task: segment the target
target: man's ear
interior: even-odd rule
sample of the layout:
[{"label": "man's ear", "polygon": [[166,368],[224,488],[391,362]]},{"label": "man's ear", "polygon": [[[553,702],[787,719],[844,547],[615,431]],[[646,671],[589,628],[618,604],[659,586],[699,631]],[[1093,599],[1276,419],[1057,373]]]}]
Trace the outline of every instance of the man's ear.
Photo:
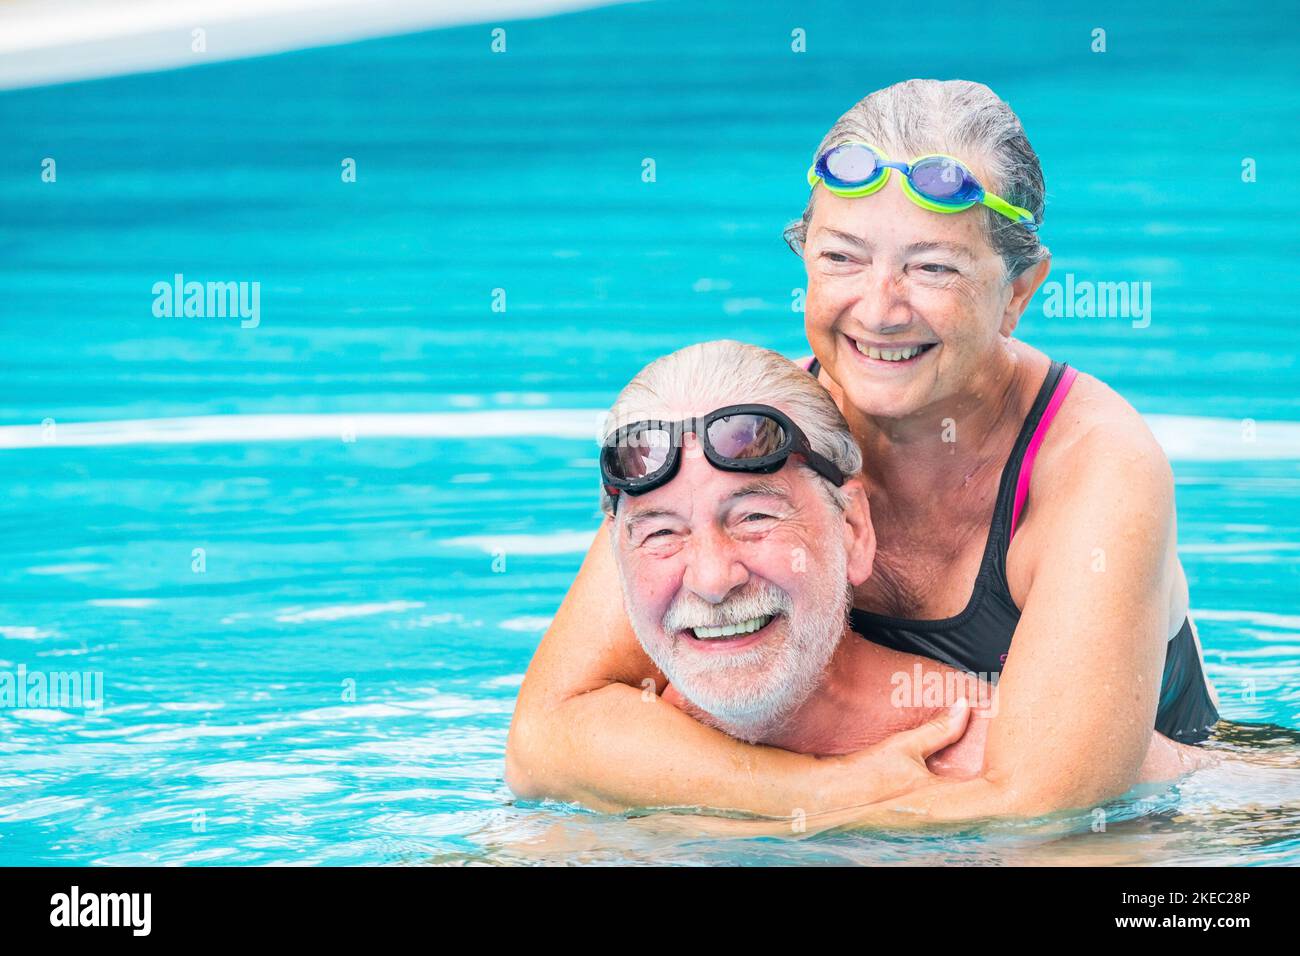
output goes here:
[{"label": "man's ear", "polygon": [[876,539],[870,517],[868,501],[865,488],[860,479],[850,478],[840,489],[849,500],[843,516],[848,580],[851,585],[856,586],[867,580],[872,571],[876,548]]},{"label": "man's ear", "polygon": [[1004,310],[1001,326],[1002,335],[1009,336],[1013,334],[1023,314],[1034,294],[1045,280],[1050,271],[1051,255],[1022,272],[1011,284],[1011,296]]}]

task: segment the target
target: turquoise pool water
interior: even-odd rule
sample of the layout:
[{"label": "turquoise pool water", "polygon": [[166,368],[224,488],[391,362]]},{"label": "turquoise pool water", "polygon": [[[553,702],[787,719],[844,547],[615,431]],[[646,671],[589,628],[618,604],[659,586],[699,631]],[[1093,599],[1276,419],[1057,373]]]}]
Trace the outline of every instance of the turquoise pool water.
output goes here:
[{"label": "turquoise pool water", "polygon": [[[519,680],[596,527],[593,442],[597,412],[649,358],[692,341],[731,335],[803,355],[801,320],[790,305],[803,273],[779,237],[806,197],[801,171],[825,127],[864,92],[913,74],[982,79],[1016,107],[1044,161],[1050,196],[1045,234],[1061,279],[1151,282],[1151,320],[1048,318],[1035,303],[1020,328],[1026,340],[1113,384],[1150,419],[1175,461],[1181,546],[1206,657],[1227,718],[1300,728],[1300,409],[1297,253],[1300,33],[1282,5],[1221,12],[1186,1],[1137,14],[1129,5],[1010,5],[925,37],[900,7],[827,4],[818,9],[727,3],[651,3],[507,25],[507,54],[491,54],[487,25],[152,74],[1,94],[0,347],[0,670],[100,672],[103,709],[0,708],[0,863],[845,862],[1300,863],[1300,798],[1293,750],[1253,747],[1251,758],[1113,807],[1107,832],[1010,831],[921,840],[845,834],[802,841],[696,838],[666,820],[631,821],[513,802],[501,778],[505,736]],[[187,280],[260,282],[260,321],[154,316],[154,283]],[[1092,28],[1107,29],[1107,53],[1090,53]],[[808,53],[790,52],[792,29],[806,30]],[[44,158],[56,160],[56,182],[41,182]],[[357,182],[340,180],[346,158],[356,160]]]}]

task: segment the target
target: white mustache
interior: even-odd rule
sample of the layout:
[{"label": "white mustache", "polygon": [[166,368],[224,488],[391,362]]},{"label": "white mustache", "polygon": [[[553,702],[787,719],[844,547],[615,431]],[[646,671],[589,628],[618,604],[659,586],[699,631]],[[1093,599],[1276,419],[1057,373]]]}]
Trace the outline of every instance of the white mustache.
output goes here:
[{"label": "white mustache", "polygon": [[764,584],[747,593],[732,597],[718,604],[711,604],[694,594],[685,591],[675,600],[663,617],[662,626],[666,632],[671,633],[703,627],[720,627],[736,625],[759,617],[789,614],[793,605],[788,594],[774,585]]}]

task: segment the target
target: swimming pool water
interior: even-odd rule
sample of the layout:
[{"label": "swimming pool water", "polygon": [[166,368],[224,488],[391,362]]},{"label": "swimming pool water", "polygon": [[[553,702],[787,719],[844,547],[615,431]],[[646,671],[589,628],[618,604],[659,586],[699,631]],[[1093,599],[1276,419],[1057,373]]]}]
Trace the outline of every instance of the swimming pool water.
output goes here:
[{"label": "swimming pool water", "polygon": [[[999,6],[930,36],[916,32],[905,9],[769,5],[717,4],[651,3],[508,24],[508,53],[490,53],[488,24],[163,73],[1,93],[0,330],[0,670],[101,671],[103,712],[0,708],[0,863],[847,862],[1300,863],[1300,798],[1291,750],[1266,751],[1116,807],[1106,833],[970,832],[935,840],[846,834],[801,841],[694,839],[664,820],[626,820],[513,802],[502,780],[503,744],[520,678],[597,525],[593,441],[598,412],[646,360],[692,341],[731,336],[806,355],[792,293],[804,280],[779,234],[807,197],[801,174],[824,129],[863,93],[913,74],[986,81],[1017,109],[1046,168],[1054,278],[1151,283],[1152,320],[1047,318],[1035,302],[1019,330],[1028,341],[1113,385],[1150,419],[1176,461],[1180,545],[1208,666],[1228,718],[1300,728],[1300,332],[1295,323],[1298,198],[1288,171],[1300,157],[1299,33],[1280,6],[1218,12],[1206,5]],[[156,318],[151,287],[180,273],[195,280],[260,282],[260,325],[225,318]],[[1091,30],[1107,29],[1107,53],[1090,53]],[[808,53],[790,52],[793,29],[806,30]],[[56,160],[57,181],[41,182],[44,158]],[[1242,182],[1243,159],[1256,160],[1257,181]]]}]

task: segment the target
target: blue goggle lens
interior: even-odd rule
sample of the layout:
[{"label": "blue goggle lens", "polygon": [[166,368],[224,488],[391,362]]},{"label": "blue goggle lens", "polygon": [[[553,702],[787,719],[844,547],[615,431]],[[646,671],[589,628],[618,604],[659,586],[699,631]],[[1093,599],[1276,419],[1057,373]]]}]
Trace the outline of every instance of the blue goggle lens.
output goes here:
[{"label": "blue goggle lens", "polygon": [[913,165],[909,179],[914,189],[926,198],[937,203],[957,205],[978,202],[982,195],[982,189],[967,169],[959,163],[940,157],[929,157]]},{"label": "blue goggle lens", "polygon": [[823,163],[824,167],[823,179],[833,185],[850,187],[863,185],[879,174],[880,168],[876,154],[865,146],[849,144],[831,150],[825,154]]}]

